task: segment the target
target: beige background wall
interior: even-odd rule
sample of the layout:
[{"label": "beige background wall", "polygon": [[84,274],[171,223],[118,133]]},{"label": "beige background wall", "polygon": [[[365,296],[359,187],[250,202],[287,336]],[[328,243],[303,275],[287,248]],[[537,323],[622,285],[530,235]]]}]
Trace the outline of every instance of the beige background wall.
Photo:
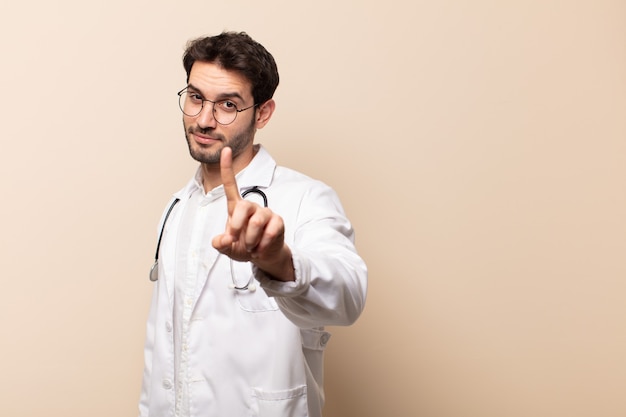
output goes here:
[{"label": "beige background wall", "polygon": [[327,417],[516,417],[626,416],[626,281],[626,1],[364,1],[266,2],[33,0],[0,4],[0,186],[3,194],[0,211],[0,330],[0,416],[135,417],[141,372],[144,326],[151,286],[147,278],[155,243],[156,224],[169,195],[185,183],[194,169],[184,143],[175,93],[185,84],[180,58],[186,39],[227,29],[245,30],[275,53],[282,77],[275,117],[259,137],[281,163],[327,181],[338,190],[357,230],[358,247],[369,264],[371,284],[366,312],[354,327],[335,329],[327,360]]}]

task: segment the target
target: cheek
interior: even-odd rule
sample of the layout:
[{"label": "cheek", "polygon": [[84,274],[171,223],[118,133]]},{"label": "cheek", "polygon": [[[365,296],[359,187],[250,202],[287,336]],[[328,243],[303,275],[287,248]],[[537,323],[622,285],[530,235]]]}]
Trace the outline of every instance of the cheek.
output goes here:
[{"label": "cheek", "polygon": [[186,134],[190,133],[191,131],[199,129],[199,128],[195,119],[187,116],[183,116],[182,120],[185,133]]}]

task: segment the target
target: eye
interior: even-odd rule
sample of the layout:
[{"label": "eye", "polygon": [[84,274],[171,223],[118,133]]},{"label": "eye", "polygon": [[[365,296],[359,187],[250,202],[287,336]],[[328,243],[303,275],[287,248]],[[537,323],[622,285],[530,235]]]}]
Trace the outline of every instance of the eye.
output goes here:
[{"label": "eye", "polygon": [[188,96],[191,101],[197,103],[199,103],[203,101],[203,97],[199,94],[194,92],[188,92]]},{"label": "eye", "polygon": [[237,111],[237,107],[235,103],[229,100],[225,100],[217,103],[217,106],[222,110],[228,112],[235,112]]}]

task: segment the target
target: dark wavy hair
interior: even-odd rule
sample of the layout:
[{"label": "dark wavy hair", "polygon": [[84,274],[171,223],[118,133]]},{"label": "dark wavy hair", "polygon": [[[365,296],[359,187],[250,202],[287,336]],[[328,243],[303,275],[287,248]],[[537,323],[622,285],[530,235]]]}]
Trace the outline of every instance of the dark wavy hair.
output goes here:
[{"label": "dark wavy hair", "polygon": [[276,64],[272,55],[261,45],[244,32],[224,32],[219,35],[195,39],[188,42],[183,58],[183,65],[186,71],[188,83],[192,66],[197,61],[214,63],[229,71],[234,71],[245,77],[251,84],[253,97],[255,104],[261,104],[272,98],[279,82],[279,76]]}]

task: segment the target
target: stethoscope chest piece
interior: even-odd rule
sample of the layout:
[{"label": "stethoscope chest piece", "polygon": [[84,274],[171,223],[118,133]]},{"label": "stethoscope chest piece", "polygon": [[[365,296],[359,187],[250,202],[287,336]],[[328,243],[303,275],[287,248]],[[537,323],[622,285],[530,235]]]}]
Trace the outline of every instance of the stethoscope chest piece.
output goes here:
[{"label": "stethoscope chest piece", "polygon": [[155,282],[158,280],[158,258],[153,264],[151,268],[149,273],[149,277],[150,281]]}]

